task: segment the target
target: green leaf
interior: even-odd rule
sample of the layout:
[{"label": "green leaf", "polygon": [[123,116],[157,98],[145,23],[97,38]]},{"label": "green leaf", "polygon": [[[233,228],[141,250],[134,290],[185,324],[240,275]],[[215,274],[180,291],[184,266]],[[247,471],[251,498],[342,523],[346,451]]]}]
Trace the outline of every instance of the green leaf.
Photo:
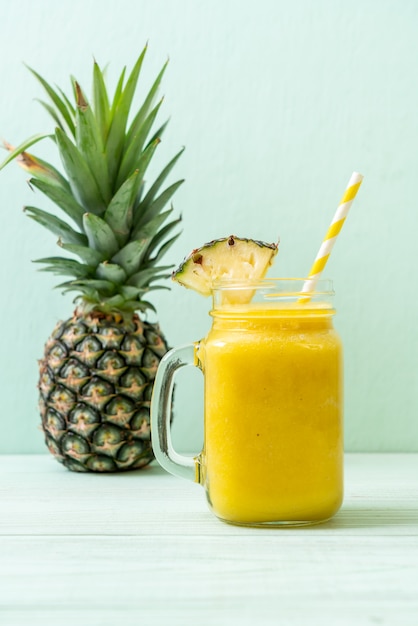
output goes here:
[{"label": "green leaf", "polygon": [[[158,215],[141,230],[141,238],[129,243],[112,258],[112,262],[118,263],[124,268],[128,276],[131,276],[138,272],[145,259],[148,260],[150,251],[149,249],[150,245],[153,240],[153,233],[157,232],[159,226],[166,220],[172,209]],[[159,259],[164,254],[159,252],[166,244],[160,248],[157,254]],[[154,265],[154,259],[149,259],[149,264]],[[166,242],[172,244],[178,235],[168,242]]]},{"label": "green leaf", "polygon": [[70,191],[47,180],[31,178],[29,182],[33,187],[37,188],[49,198],[53,202],[58,206],[81,228],[83,227],[83,216],[85,212],[84,208],[76,201]]},{"label": "green leaf", "polygon": [[67,104],[54,90],[47,82],[43,77],[34,70],[31,67],[27,66],[29,70],[37,79],[40,82],[51,99],[57,110],[57,111],[62,117],[70,131],[73,136],[75,135],[75,126],[74,119],[72,113],[68,108]]},{"label": "green leaf", "polygon": [[87,279],[82,279],[71,281],[71,284],[77,288],[84,288],[91,289],[96,291],[100,294],[109,295],[113,295],[115,291],[115,285],[111,282],[106,280],[85,278]]},{"label": "green leaf", "polygon": [[105,255],[105,259],[109,259],[120,249],[116,238],[110,226],[101,218],[91,213],[86,213],[83,217],[84,230],[87,236],[90,248],[100,252]]},{"label": "green leaf", "polygon": [[103,74],[97,62],[94,62],[93,77],[93,106],[97,123],[101,136],[103,144],[106,142],[109,128],[110,116],[109,101],[105,82]]},{"label": "green leaf", "polygon": [[98,126],[97,121],[89,104],[85,98],[78,83],[76,82],[77,104],[76,115],[76,145],[89,167],[97,184],[97,186],[106,205],[108,204],[111,198],[111,189],[108,172],[106,158],[104,154],[104,148],[100,131]]},{"label": "green leaf", "polygon": [[147,301],[143,300],[140,300],[135,308],[135,309],[143,311],[145,311],[148,309],[149,309],[156,313],[157,312],[155,306],[151,303]]},{"label": "green leaf", "polygon": [[76,199],[86,210],[98,214],[104,213],[105,208],[105,204],[97,184],[87,163],[77,148],[62,130],[57,127],[56,132],[57,145],[59,149],[61,158],[69,180],[72,191]]},{"label": "green leaf", "polygon": [[[58,90],[63,100],[66,104],[69,112],[75,119],[75,109],[73,105],[67,96],[62,89],[58,87]],[[74,79],[72,79],[72,88],[74,84]]]},{"label": "green leaf", "polygon": [[133,205],[135,193],[138,185],[138,170],[131,175],[119,189],[114,196],[104,214],[104,220],[108,223],[115,235],[118,242],[119,246],[123,246],[127,241],[132,223]]},{"label": "green leaf", "polygon": [[122,71],[119,78],[111,104],[110,115],[110,122],[112,121],[114,116],[122,94],[123,88],[124,79],[126,71],[126,65]]},{"label": "green leaf", "polygon": [[129,144],[125,142],[124,154],[120,166],[116,184],[117,188],[132,172],[137,167],[147,138],[159,109],[162,101],[161,100],[151,112],[138,129],[137,133],[132,138]]},{"label": "green leaf", "polygon": [[74,302],[81,300],[85,303],[86,302],[96,305],[100,303],[101,298],[99,292],[87,286],[82,286],[75,284],[71,281],[66,282],[68,283],[63,283],[56,285],[55,289],[61,289],[64,294],[71,292],[77,292],[78,295],[74,298]]},{"label": "green leaf", "polygon": [[55,125],[59,127],[65,132],[64,124],[63,124],[62,120],[53,107],[48,103],[42,100],[38,99],[36,99],[46,110],[55,122]]},{"label": "green leaf", "polygon": [[166,225],[158,231],[151,241],[148,248],[147,253],[147,259],[154,251],[164,240],[172,230],[178,226],[181,222],[181,217],[177,218],[179,219],[174,220]]},{"label": "green leaf", "polygon": [[159,230],[162,225],[167,219],[174,209],[171,208],[164,212],[157,214],[153,219],[148,222],[135,232],[131,235],[133,239],[146,238],[150,241]]},{"label": "green leaf", "polygon": [[183,147],[166,166],[162,171],[153,184],[150,188],[143,200],[144,207],[149,206],[152,202],[158,192],[180,157],[184,151]]},{"label": "green leaf", "polygon": [[67,244],[59,240],[58,243],[63,249],[71,253],[76,255],[84,261],[87,265],[95,267],[105,260],[105,255],[102,253],[93,249],[83,246],[75,244]]},{"label": "green leaf", "polygon": [[106,261],[98,265],[96,272],[98,278],[110,281],[118,285],[123,283],[126,281],[127,277],[126,273],[123,268],[119,265],[111,263]]},{"label": "green leaf", "polygon": [[170,273],[165,273],[166,270],[170,270],[173,266],[168,266],[153,267],[141,270],[130,277],[127,284],[135,286],[139,288],[144,287],[161,278],[168,278],[170,275]]},{"label": "green leaf", "polygon": [[58,289],[62,289],[65,291],[63,292],[70,291],[81,291],[83,290],[79,287],[75,285],[76,280],[70,280],[56,285],[55,288]]},{"label": "green leaf", "polygon": [[161,246],[158,252],[154,257],[147,260],[147,265],[152,266],[153,266],[157,265],[159,261],[163,258],[169,249],[174,243],[177,240],[181,233],[179,232]]},{"label": "green leaf", "polygon": [[147,292],[159,290],[166,290],[170,291],[171,289],[171,287],[167,285],[153,285],[148,287]]},{"label": "green leaf", "polygon": [[169,120],[167,120],[162,126],[157,129],[157,130],[148,142],[147,146],[158,138],[160,140],[169,122]]},{"label": "green leaf", "polygon": [[[143,177],[157,147],[160,140],[155,140],[153,144],[149,145],[142,154],[138,164],[138,168],[118,191],[115,195],[106,211],[104,218],[114,231],[120,245],[124,245],[131,229],[133,220],[133,210],[135,206],[136,198],[140,195],[140,191],[142,187]],[[128,192],[131,187],[131,196],[128,202]]]},{"label": "green leaf", "polygon": [[[141,156],[138,162],[137,172],[138,172],[137,184],[134,193],[135,198],[134,207],[134,216],[141,197],[144,186],[144,176],[148,167],[148,166],[151,161],[156,149],[160,142],[157,138],[153,143],[148,145],[147,148],[143,151]],[[132,220],[135,221],[135,216]]]},{"label": "green leaf", "polygon": [[116,180],[125,140],[125,134],[129,113],[136,87],[142,64],[147,48],[145,47],[137,60],[119,97],[115,108],[112,107],[112,118],[106,144],[106,152],[108,156],[108,165],[111,182]]},{"label": "green leaf", "polygon": [[73,281],[69,281],[62,283],[55,286],[55,289],[61,289],[64,294],[73,291],[77,291],[78,295],[74,300],[74,302],[81,300],[85,303],[86,302],[96,304],[100,302],[100,296],[98,292],[90,287],[84,286],[75,285]]},{"label": "green leaf", "polygon": [[122,266],[128,276],[134,274],[140,266],[142,259],[145,254],[149,241],[144,239],[145,240],[132,241],[125,246],[116,254],[111,259],[112,262]]},{"label": "green leaf", "polygon": [[64,189],[71,193],[71,189],[68,181],[56,168],[49,163],[25,151],[17,160],[19,165],[33,176],[39,180],[49,182],[52,184],[61,186]]},{"label": "green leaf", "polygon": [[50,134],[37,134],[27,139],[15,148],[11,146],[6,142],[4,142],[4,146],[9,150],[9,154],[5,160],[0,164],[0,170],[3,169],[6,165],[24,152],[31,146],[43,139],[50,137]]},{"label": "green leaf", "polygon": [[135,228],[134,229],[131,236],[132,239],[149,238],[149,242],[151,239],[171,213],[172,213],[173,209],[171,208],[165,212],[159,213],[146,223]]},{"label": "green leaf", "polygon": [[71,243],[81,245],[87,245],[87,237],[83,234],[76,231],[64,221],[45,211],[32,206],[28,206],[24,209],[30,217],[59,237],[60,237],[63,243]]},{"label": "green leaf", "polygon": [[117,294],[112,297],[108,298],[100,303],[106,310],[123,310],[126,308],[125,305],[125,300],[122,295],[118,294]]},{"label": "green leaf", "polygon": [[87,278],[94,268],[92,268],[75,260],[62,257],[47,257],[33,261],[36,263],[40,263],[48,265],[40,270],[42,271],[46,271],[61,275],[68,275],[77,278]]},{"label": "green leaf", "polygon": [[140,203],[135,212],[134,219],[134,223],[137,231],[141,229],[143,225],[147,223],[161,212],[161,211],[177,190],[183,183],[185,179],[182,179],[174,183],[165,189],[156,199],[151,202],[145,202],[145,199]]},{"label": "green leaf", "polygon": [[[18,165],[33,176],[41,180],[49,181],[53,184],[59,185],[70,191],[70,186],[66,178],[50,163],[26,151],[22,151],[16,158]],[[49,137],[53,139],[55,137]]]},{"label": "green leaf", "polygon": [[120,292],[126,300],[136,300],[140,294],[144,293],[145,292],[143,289],[139,289],[133,286],[125,285],[120,288]]},{"label": "green leaf", "polygon": [[168,64],[168,60],[163,66],[160,72],[154,82],[145,99],[143,103],[131,124],[127,134],[127,143],[129,146],[132,141],[134,136],[137,134],[145,119],[147,117],[152,106],[159,87],[163,76]]}]

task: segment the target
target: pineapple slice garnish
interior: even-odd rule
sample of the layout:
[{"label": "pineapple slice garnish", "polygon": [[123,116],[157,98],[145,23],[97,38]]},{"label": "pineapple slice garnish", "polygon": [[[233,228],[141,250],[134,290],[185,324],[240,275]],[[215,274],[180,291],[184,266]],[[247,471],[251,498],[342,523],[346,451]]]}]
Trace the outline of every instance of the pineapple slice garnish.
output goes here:
[{"label": "pineapple slice garnish", "polygon": [[208,296],[212,294],[214,284],[218,281],[223,279],[254,282],[264,278],[278,250],[278,244],[274,243],[270,244],[264,242],[246,238],[242,238],[233,235],[214,240],[192,251],[172,274],[173,280],[184,286],[193,290],[204,296]]}]

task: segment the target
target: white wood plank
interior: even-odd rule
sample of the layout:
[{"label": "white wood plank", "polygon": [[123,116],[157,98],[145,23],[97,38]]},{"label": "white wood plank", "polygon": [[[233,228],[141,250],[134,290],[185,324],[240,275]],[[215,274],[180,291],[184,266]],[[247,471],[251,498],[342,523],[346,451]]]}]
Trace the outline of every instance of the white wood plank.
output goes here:
[{"label": "white wood plank", "polygon": [[258,536],[256,546],[252,537],[217,537],[172,539],[167,537],[145,538],[90,537],[23,538],[8,539],[7,550],[2,546],[4,574],[0,578],[0,605],[3,611],[13,614],[13,606],[29,613],[51,611],[65,615],[73,610],[96,611],[105,616],[108,610],[137,611],[149,619],[164,606],[168,615],[184,615],[180,609],[187,607],[197,620],[200,612],[205,624],[225,613],[233,624],[241,624],[248,612],[254,617],[262,606],[265,618],[283,615],[290,619],[307,618],[311,611],[318,611],[322,619],[335,620],[344,609],[349,611],[351,618],[370,615],[387,620],[387,611],[401,610],[404,618],[417,614],[418,538],[359,538],[318,537],[266,532]]},{"label": "white wood plank", "polygon": [[348,455],[346,463],[346,498],[341,512],[327,524],[306,528],[280,530],[241,528],[221,523],[208,511],[201,487],[176,479],[154,465],[146,471],[106,476],[72,474],[48,457],[0,457],[0,626],[65,626],[75,623],[92,626],[147,625],[252,626],[317,626],[416,626],[418,619],[418,455]]},{"label": "white wood plank", "polygon": [[[223,524],[213,517],[207,508],[203,489],[199,486],[169,475],[154,463],[149,469],[124,474],[106,475],[79,474],[70,472],[47,456],[30,456],[13,458],[0,457],[0,534],[62,535],[89,534],[173,535],[188,533],[234,535],[253,534],[256,530],[239,528]],[[361,528],[363,533],[372,535],[379,534],[385,535],[416,532],[418,521],[418,454],[402,455],[348,455],[346,462],[346,491],[344,505],[336,517],[326,524],[291,531],[318,534],[328,533],[331,528],[334,533],[357,533]]]}]

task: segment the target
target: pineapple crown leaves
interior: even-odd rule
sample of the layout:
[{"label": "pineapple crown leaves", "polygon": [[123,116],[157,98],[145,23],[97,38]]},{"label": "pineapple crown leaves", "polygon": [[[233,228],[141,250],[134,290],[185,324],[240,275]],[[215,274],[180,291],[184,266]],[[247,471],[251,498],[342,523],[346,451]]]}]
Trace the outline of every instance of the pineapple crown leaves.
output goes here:
[{"label": "pineapple crown leaves", "polygon": [[[167,123],[152,131],[163,100],[154,102],[167,65],[163,66],[137,111],[133,111],[133,103],[147,47],[144,47],[128,77],[124,67],[120,74],[113,97],[109,96],[104,73],[95,60],[93,67],[92,105],[88,100],[79,83],[72,78],[74,103],[61,89],[52,87],[36,70],[28,68],[45,90],[50,102],[40,101],[54,121],[54,133],[33,135],[15,148],[4,141],[4,146],[9,152],[0,169],[15,159],[30,175],[29,186],[40,191],[64,213],[64,220],[33,205],[25,207],[26,214],[58,237],[58,246],[71,257],[51,256],[34,261],[43,265],[42,270],[70,278],[57,286],[65,292],[76,291],[84,309],[98,309],[105,312],[118,311],[129,313],[155,308],[144,299],[144,294],[154,289],[169,288],[159,282],[169,277],[170,266],[160,264],[164,255],[180,234],[178,227],[182,217],[173,218],[173,207],[165,209],[184,180],[164,185],[184,149],[173,157],[147,189],[143,178],[159,144]],[[64,175],[51,164],[28,152],[31,146],[47,138],[52,139],[61,159]]]}]

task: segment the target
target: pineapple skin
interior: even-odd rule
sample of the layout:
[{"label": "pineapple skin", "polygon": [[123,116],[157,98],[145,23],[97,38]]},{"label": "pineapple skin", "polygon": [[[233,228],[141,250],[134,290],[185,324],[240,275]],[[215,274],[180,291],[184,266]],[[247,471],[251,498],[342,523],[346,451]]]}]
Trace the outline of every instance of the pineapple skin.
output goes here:
[{"label": "pineapple skin", "polygon": [[158,325],[141,320],[136,314],[128,318],[119,315],[96,312],[76,312],[69,320],[59,322],[45,345],[44,357],[39,361],[40,378],[39,383],[41,417],[46,445],[55,458],[70,470],[81,472],[112,472],[138,469],[148,464],[154,459],[150,438],[150,403],[152,388],[159,362],[169,347]]}]

